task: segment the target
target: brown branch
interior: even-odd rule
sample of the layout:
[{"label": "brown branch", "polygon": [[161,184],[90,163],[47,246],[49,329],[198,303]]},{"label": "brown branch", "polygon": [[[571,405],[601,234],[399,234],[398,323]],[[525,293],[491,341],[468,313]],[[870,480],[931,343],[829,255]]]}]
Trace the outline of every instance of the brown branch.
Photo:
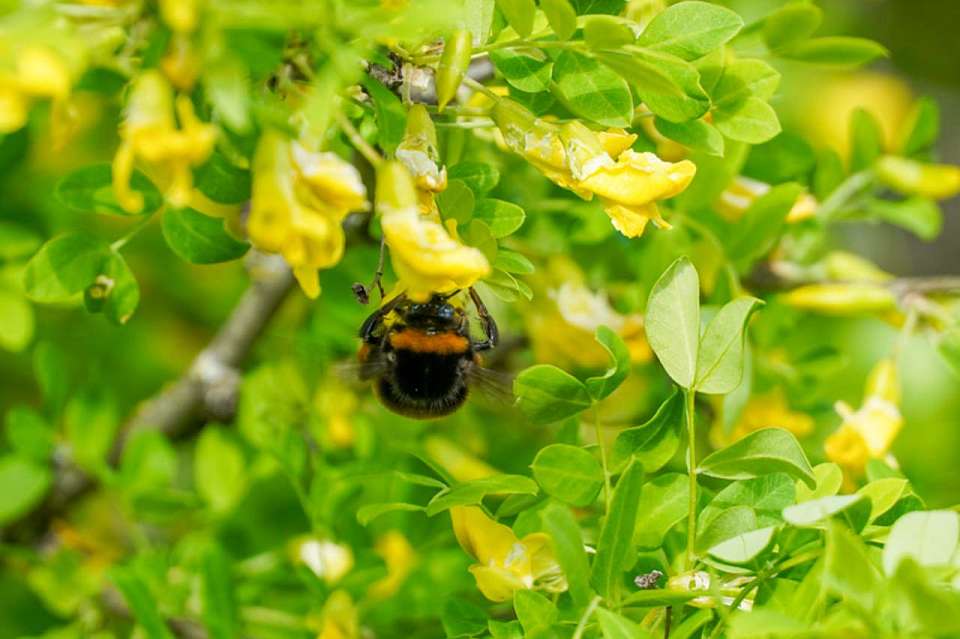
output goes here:
[{"label": "brown branch", "polygon": [[[235,412],[239,379],[239,367],[292,288],[294,280],[290,270],[280,257],[254,253],[248,259],[251,275],[251,283],[223,325],[206,348],[197,355],[186,373],[157,394],[140,405],[132,417],[124,424],[109,456],[110,464],[117,465],[129,436],[137,430],[154,429],[172,438],[180,437],[188,433],[205,419],[229,420]],[[68,505],[94,487],[95,480],[75,465],[69,455],[61,452],[55,457],[55,482],[46,501],[24,519],[0,531],[0,539],[21,538],[34,539],[45,532],[50,519],[63,512]]]}]

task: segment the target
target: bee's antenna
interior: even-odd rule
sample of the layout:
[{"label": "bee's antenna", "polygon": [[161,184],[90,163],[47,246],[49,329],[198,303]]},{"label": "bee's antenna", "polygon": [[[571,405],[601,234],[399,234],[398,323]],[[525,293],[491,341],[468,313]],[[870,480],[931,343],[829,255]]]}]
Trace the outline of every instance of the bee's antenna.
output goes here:
[{"label": "bee's antenna", "polygon": [[357,282],[352,285],[352,289],[357,300],[361,304],[366,306],[369,302],[369,293],[375,286],[379,292],[381,303],[385,296],[385,292],[381,284],[384,268],[385,240],[383,235],[380,240],[379,256],[377,268],[374,277],[369,286],[366,286],[361,283]]}]

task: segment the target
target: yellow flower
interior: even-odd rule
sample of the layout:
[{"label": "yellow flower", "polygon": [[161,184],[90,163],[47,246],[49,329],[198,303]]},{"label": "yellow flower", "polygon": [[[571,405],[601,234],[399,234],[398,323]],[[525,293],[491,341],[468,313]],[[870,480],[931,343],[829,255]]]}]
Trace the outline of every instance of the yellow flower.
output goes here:
[{"label": "yellow flower", "polygon": [[751,397],[729,435],[724,433],[721,421],[717,420],[710,434],[711,442],[716,448],[722,448],[755,431],[771,427],[784,428],[800,438],[810,434],[814,428],[814,420],[808,414],[791,410],[782,391],[778,386],[775,390]]},{"label": "yellow flower", "polygon": [[492,114],[502,134],[507,147],[523,156],[550,180],[588,200],[599,196],[615,228],[629,238],[641,235],[648,221],[653,220],[659,227],[670,228],[659,212],[655,202],[675,196],[684,190],[693,179],[696,169],[692,162],[685,160],[675,163],[665,162],[652,153],[636,153],[629,148],[636,136],[619,129],[612,129],[604,134],[595,132],[576,121],[558,126],[535,117],[521,106],[508,100],[499,100]]},{"label": "yellow flower", "polygon": [[[721,194],[717,204],[717,211],[726,219],[731,222],[738,221],[749,208],[761,197],[769,192],[772,187],[766,183],[742,176],[737,176]],[[818,202],[810,193],[802,193],[793,205],[786,218],[787,223],[796,223],[813,217],[816,213]]]},{"label": "yellow flower", "polygon": [[843,418],[842,425],[825,440],[825,451],[827,458],[844,468],[850,475],[857,476],[862,474],[869,459],[880,459],[887,456],[892,444],[903,425],[903,419],[899,409],[900,391],[894,361],[885,358],[875,366],[868,379],[864,402],[856,412],[842,401],[837,403],[836,410]]},{"label": "yellow flower", "polygon": [[157,71],[151,70],[143,73],[134,81],[121,130],[122,141],[113,162],[113,189],[118,202],[128,211],[137,212],[143,207],[142,196],[129,188],[135,159],[140,158],[160,173],[160,180],[167,183],[166,197],[176,207],[188,205],[192,191],[192,167],[203,163],[212,151],[216,135],[216,128],[197,119],[190,99],[184,95],[175,97],[169,82]]},{"label": "yellow flower", "polygon": [[418,206],[421,213],[428,215],[439,222],[439,211],[434,199],[434,194],[445,190],[447,186],[447,169],[438,162],[437,140],[435,128],[432,120],[424,105],[416,104],[409,109],[404,137],[395,153],[396,158],[407,170],[414,179],[417,193]]},{"label": "yellow flower", "polygon": [[165,23],[174,31],[183,33],[192,32],[196,28],[198,20],[198,11],[197,0],[161,0],[159,1],[161,15]]},{"label": "yellow flower", "polygon": [[305,566],[319,578],[329,585],[335,584],[353,568],[354,562],[352,551],[348,546],[341,545],[326,539],[310,538],[302,538],[293,542],[291,549],[294,561]]},{"label": "yellow flower", "polygon": [[353,601],[349,594],[341,589],[330,594],[323,608],[322,625],[317,639],[357,639],[360,635],[360,629],[357,611]]},{"label": "yellow flower", "polygon": [[35,98],[50,98],[57,104],[63,102],[69,96],[71,85],[71,74],[65,60],[57,53],[45,46],[27,46],[16,53],[15,71],[0,71],[0,135],[20,129],[26,124],[30,102]]},{"label": "yellow flower", "polygon": [[884,314],[896,310],[897,304],[896,296],[883,284],[851,282],[849,283],[822,283],[800,286],[781,296],[781,300],[788,305],[799,309],[840,316],[864,313],[873,313]]},{"label": "yellow flower", "polygon": [[533,533],[519,540],[509,527],[492,520],[479,507],[455,507],[450,510],[455,535],[462,548],[479,562],[469,568],[482,594],[491,601],[500,602],[511,600],[515,591],[523,589],[541,589],[550,592],[561,592],[567,590],[567,583],[551,549],[549,536],[544,533]]},{"label": "yellow flower", "polygon": [[347,385],[331,380],[321,385],[313,402],[325,424],[325,428],[319,435],[323,443],[335,448],[346,448],[354,445],[356,438],[356,429],[354,423],[357,418],[357,410],[358,400],[356,395]]},{"label": "yellow flower", "polygon": [[425,301],[434,293],[445,293],[471,286],[490,272],[490,265],[483,253],[460,242],[435,217],[421,215],[418,209],[416,192],[409,172],[398,162],[388,162],[378,170],[377,195],[377,208],[381,215],[381,225],[386,242],[389,247],[394,270],[407,296],[412,299]]},{"label": "yellow flower", "polygon": [[960,190],[960,167],[952,165],[924,163],[897,156],[884,156],[877,161],[875,167],[878,179],[889,187],[907,196],[916,195],[938,200],[946,199],[955,196]]},{"label": "yellow flower", "polygon": [[416,553],[405,536],[398,531],[392,530],[379,537],[375,544],[374,549],[384,560],[387,570],[387,575],[371,585],[368,592],[371,597],[379,599],[385,599],[393,595],[404,582],[416,563]]},{"label": "yellow flower", "polygon": [[314,298],[320,293],[318,269],[329,268],[342,258],[345,240],[341,222],[349,212],[366,208],[365,189],[356,168],[334,154],[310,152],[276,132],[267,132],[262,136],[254,158],[251,208],[247,226],[249,236],[254,245],[265,251],[281,253],[290,265],[301,287],[309,297]]}]

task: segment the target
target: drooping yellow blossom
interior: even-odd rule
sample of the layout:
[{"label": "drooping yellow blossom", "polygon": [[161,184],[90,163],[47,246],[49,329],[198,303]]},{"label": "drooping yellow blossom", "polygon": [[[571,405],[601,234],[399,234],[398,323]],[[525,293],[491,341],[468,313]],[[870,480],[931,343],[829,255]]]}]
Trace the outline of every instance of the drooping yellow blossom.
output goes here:
[{"label": "drooping yellow blossom", "polygon": [[519,540],[508,526],[498,523],[489,517],[478,507],[460,507],[450,509],[454,532],[461,547],[479,562],[469,568],[482,594],[491,601],[500,602],[511,600],[515,591],[523,589],[541,589],[550,592],[561,592],[567,589],[566,580],[551,548],[549,536],[544,533],[532,533]]},{"label": "drooping yellow blossom", "polygon": [[897,156],[885,156],[876,161],[875,168],[878,179],[891,188],[905,195],[911,196],[915,195],[938,200],[947,199],[960,193],[960,167],[953,165],[925,163]]},{"label": "drooping yellow blossom", "polygon": [[887,456],[892,444],[903,425],[903,419],[899,409],[900,392],[895,363],[890,359],[883,359],[873,369],[868,379],[863,404],[856,412],[843,402],[837,402],[836,409],[843,419],[841,426],[825,440],[825,451],[827,458],[844,468],[850,476],[861,476],[869,459],[881,459]]},{"label": "drooping yellow blossom", "polygon": [[276,132],[269,131],[262,135],[254,158],[251,208],[246,229],[254,245],[265,251],[281,253],[292,268],[302,289],[311,299],[319,295],[318,269],[330,268],[342,258],[345,240],[341,223],[348,213],[366,208],[366,191],[358,172],[353,166],[332,153],[311,152]]},{"label": "drooping yellow blossom", "polygon": [[447,188],[447,169],[438,162],[437,138],[434,124],[424,105],[416,104],[408,111],[407,122],[404,137],[395,152],[395,157],[404,166],[414,179],[420,212],[430,215],[439,222],[439,213],[433,195]]},{"label": "drooping yellow blossom", "polygon": [[384,560],[387,570],[387,575],[371,585],[368,592],[371,597],[378,599],[386,599],[396,593],[416,564],[416,553],[406,537],[398,531],[391,530],[378,538],[373,549]]},{"label": "drooping yellow blossom", "polygon": [[523,156],[550,180],[588,200],[598,195],[615,228],[628,237],[640,236],[649,220],[662,227],[670,227],[659,213],[656,202],[676,195],[683,191],[693,179],[696,169],[692,162],[685,160],[675,163],[665,162],[652,153],[637,153],[628,148],[636,137],[614,128],[603,140],[600,135],[576,121],[559,126],[537,118],[523,107],[503,98],[494,106],[493,117],[503,135],[507,147]]},{"label": "drooping yellow blossom", "polygon": [[[721,194],[717,202],[717,211],[726,219],[731,222],[737,222],[749,208],[761,197],[769,192],[772,188],[769,184],[743,176],[737,176]],[[816,213],[818,202],[811,194],[805,192],[800,195],[788,213],[786,219],[787,223],[796,223],[813,217]]]},{"label": "drooping yellow blossom", "polygon": [[813,419],[809,414],[791,410],[782,390],[778,387],[772,391],[751,397],[742,412],[740,417],[729,434],[725,433],[721,421],[717,420],[710,434],[711,444],[716,448],[724,447],[755,431],[771,427],[786,429],[798,437],[804,437],[812,432],[815,424]]},{"label": "drooping yellow blossom", "polygon": [[482,252],[461,242],[444,227],[438,219],[420,214],[414,184],[409,172],[399,162],[387,162],[378,170],[376,206],[381,216],[381,225],[390,253],[395,272],[408,298],[424,302],[433,294],[468,288],[490,272],[489,262]]},{"label": "drooping yellow blossom", "polygon": [[353,568],[354,562],[353,553],[348,546],[338,544],[330,540],[311,537],[295,539],[290,546],[292,559],[296,563],[304,565],[320,579],[329,585],[335,584]]},{"label": "drooping yellow blossom", "polygon": [[888,313],[896,309],[897,302],[896,297],[888,287],[879,283],[859,282],[837,282],[812,284],[800,286],[780,297],[781,301],[795,308],[831,315],[844,315],[868,313]]},{"label": "drooping yellow blossom", "polygon": [[26,123],[31,100],[38,98],[48,98],[53,100],[55,105],[62,104],[69,95],[71,87],[71,73],[65,60],[48,46],[26,46],[16,54],[15,67],[13,71],[0,70],[0,135],[21,129]]},{"label": "drooping yellow blossom", "polygon": [[191,167],[201,164],[209,157],[215,141],[216,129],[213,125],[201,122],[196,116],[190,99],[183,94],[174,98],[173,90],[168,82],[158,71],[150,70],[143,73],[134,81],[120,133],[122,141],[113,162],[113,189],[118,202],[128,211],[137,213],[143,206],[142,196],[129,187],[136,158],[141,158],[166,186],[166,198],[176,207],[186,206],[191,197],[192,187]]},{"label": "drooping yellow blossom", "polygon": [[348,593],[341,589],[330,594],[323,608],[321,629],[316,639],[357,639],[360,635],[360,628],[356,606]]}]

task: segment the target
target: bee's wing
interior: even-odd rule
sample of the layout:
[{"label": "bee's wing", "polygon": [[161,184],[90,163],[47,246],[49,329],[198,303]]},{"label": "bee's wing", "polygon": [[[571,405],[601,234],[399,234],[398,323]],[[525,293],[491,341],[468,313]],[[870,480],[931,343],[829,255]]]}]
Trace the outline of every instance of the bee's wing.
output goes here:
[{"label": "bee's wing", "polygon": [[335,374],[342,382],[355,384],[366,382],[383,375],[388,371],[389,364],[385,354],[378,352],[369,356],[365,361],[346,361],[335,364],[333,368]]},{"label": "bee's wing", "polygon": [[513,376],[507,373],[487,368],[472,362],[466,371],[467,381],[470,388],[494,404],[512,406],[516,400],[513,392]]}]

